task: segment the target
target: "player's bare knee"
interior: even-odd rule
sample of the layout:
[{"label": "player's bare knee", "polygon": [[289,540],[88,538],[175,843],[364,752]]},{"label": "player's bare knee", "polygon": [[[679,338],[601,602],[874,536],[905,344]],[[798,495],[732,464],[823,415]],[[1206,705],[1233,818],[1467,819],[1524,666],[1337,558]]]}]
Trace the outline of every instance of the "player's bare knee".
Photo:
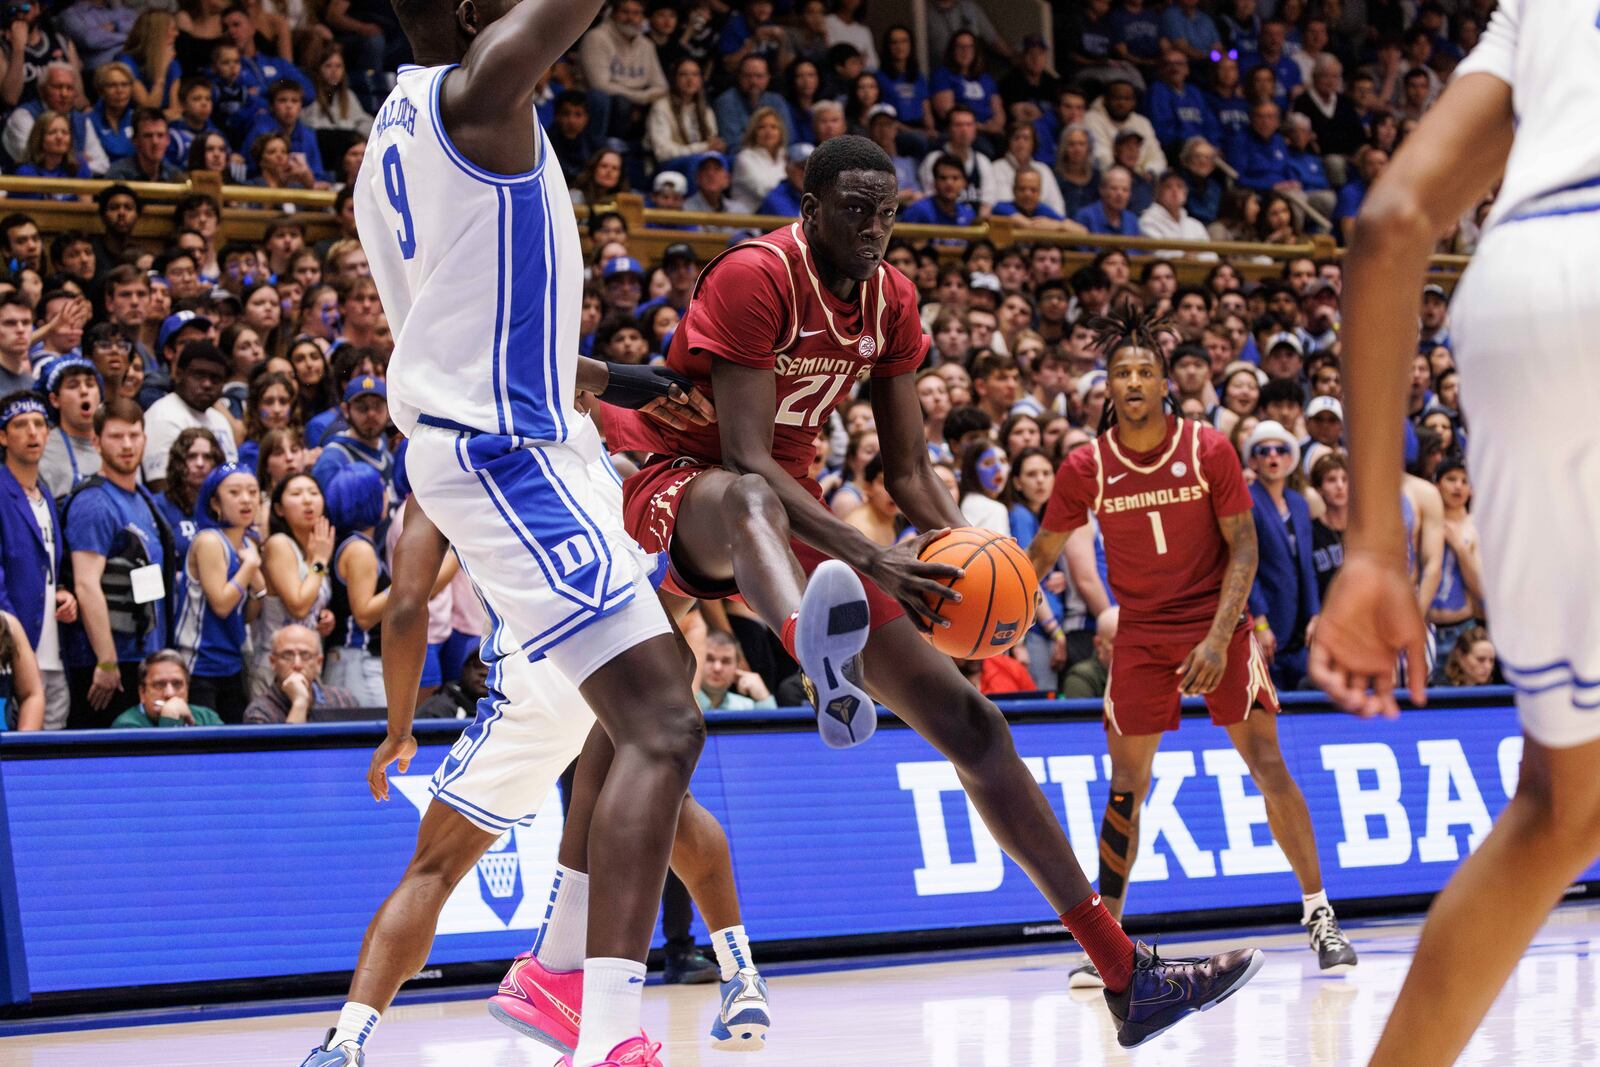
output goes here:
[{"label": "player's bare knee", "polygon": [[1114,767],[1108,785],[1112,793],[1133,795],[1134,799],[1135,812],[1141,804],[1143,798],[1147,795],[1150,783],[1148,777],[1132,771],[1119,770]]},{"label": "player's bare knee", "polygon": [[950,747],[958,754],[953,758],[958,767],[972,768],[1017,758],[1009,725],[996,705],[976,692],[964,693],[959,707],[952,710],[952,714],[960,724],[959,734]]},{"label": "player's bare knee", "polygon": [[734,480],[723,495],[722,506],[730,534],[736,535],[753,527],[772,529],[787,542],[789,528],[787,514],[775,491],[764,477],[754,474],[744,474]]},{"label": "player's bare knee", "polygon": [[702,714],[693,702],[682,704],[670,704],[660,710],[660,714],[651,716],[650,728],[634,738],[629,739],[626,744],[642,753],[651,762],[670,766],[687,781],[698,761],[705,739],[705,726]]}]

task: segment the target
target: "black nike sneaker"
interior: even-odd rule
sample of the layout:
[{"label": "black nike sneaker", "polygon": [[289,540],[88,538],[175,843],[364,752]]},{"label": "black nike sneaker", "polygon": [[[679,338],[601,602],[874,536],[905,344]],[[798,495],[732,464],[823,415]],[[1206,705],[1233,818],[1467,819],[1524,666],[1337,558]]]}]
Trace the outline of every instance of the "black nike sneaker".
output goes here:
[{"label": "black nike sneaker", "polygon": [[1303,924],[1308,930],[1311,948],[1317,953],[1321,970],[1324,974],[1337,975],[1348,973],[1357,965],[1358,957],[1347,936],[1343,934],[1332,908],[1326,905],[1317,907]]},{"label": "black nike sneaker", "polygon": [[1107,1005],[1117,1023],[1119,1044],[1126,1049],[1142,1045],[1194,1012],[1209,1010],[1233,994],[1255,975],[1265,961],[1261,951],[1253,949],[1233,950],[1207,958],[1161,959],[1152,948],[1139,941],[1135,947],[1134,971],[1128,988],[1119,993],[1105,990]]}]

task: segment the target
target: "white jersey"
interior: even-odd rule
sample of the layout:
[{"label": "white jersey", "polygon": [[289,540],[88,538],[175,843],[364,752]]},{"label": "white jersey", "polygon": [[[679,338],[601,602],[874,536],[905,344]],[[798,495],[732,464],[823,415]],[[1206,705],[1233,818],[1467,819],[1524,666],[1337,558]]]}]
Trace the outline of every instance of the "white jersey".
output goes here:
[{"label": "white jersey", "polygon": [[496,176],[471,163],[451,143],[440,118],[439,90],[451,67],[405,67],[375,120],[353,195],[358,228],[396,344],[387,372],[389,406],[396,425],[410,437],[417,423],[509,437],[519,443],[565,442],[573,421],[583,275],[579,236],[563,174],[533,113],[537,160],[532,171]]},{"label": "white jersey", "polygon": [[1505,221],[1600,210],[1600,136],[1596,136],[1596,122],[1600,117],[1600,17],[1595,0],[1501,0],[1479,44],[1456,69],[1455,77],[1477,72],[1496,76],[1512,87],[1517,129],[1499,196],[1488,219],[1486,229]]}]

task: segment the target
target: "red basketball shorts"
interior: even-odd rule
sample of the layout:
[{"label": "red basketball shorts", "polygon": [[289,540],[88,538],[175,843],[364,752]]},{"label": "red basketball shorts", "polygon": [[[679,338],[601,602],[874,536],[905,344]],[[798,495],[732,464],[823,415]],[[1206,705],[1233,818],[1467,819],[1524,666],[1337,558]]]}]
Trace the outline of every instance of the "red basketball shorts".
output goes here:
[{"label": "red basketball shorts", "polygon": [[[1123,735],[1144,735],[1177,730],[1180,724],[1180,666],[1198,641],[1150,644],[1123,643],[1119,638],[1114,646],[1105,703],[1106,728]],[[1248,621],[1234,632],[1229,644],[1224,672],[1219,684],[1205,698],[1213,724],[1227,726],[1243,722],[1257,705],[1274,714],[1279,708],[1268,667]]]},{"label": "red basketball shorts", "polygon": [[[689,573],[679,565],[670,548],[677,517],[691,481],[713,467],[688,458],[658,460],[646,465],[623,482],[624,527],[646,552],[666,552],[670,564],[661,588],[670,593],[694,599],[711,600],[737,596],[738,588],[732,581],[717,581]],[[870,626],[873,630],[903,615],[905,610],[865,576],[861,575],[870,610]],[[791,539],[791,549],[807,576],[830,557],[798,539]],[[809,480],[800,483],[820,499],[817,485]]]}]

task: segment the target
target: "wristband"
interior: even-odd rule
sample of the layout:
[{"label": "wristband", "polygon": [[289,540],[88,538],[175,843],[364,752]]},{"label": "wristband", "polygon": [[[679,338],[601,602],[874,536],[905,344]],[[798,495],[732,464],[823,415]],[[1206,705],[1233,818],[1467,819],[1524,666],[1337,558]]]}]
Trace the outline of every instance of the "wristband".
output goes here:
[{"label": "wristband", "polygon": [[228,584],[234,588],[239,592],[241,599],[247,599],[250,593],[240,584],[236,578],[229,579]]},{"label": "wristband", "polygon": [[608,385],[597,397],[603,402],[614,406],[635,409],[643,407],[652,401],[670,395],[671,387],[676,385],[686,394],[693,388],[693,383],[685,376],[664,366],[608,364]]},{"label": "wristband", "polygon": [[113,671],[119,671],[120,665],[118,661],[96,663],[96,670]]},{"label": "wristband", "polygon": [[1256,620],[1253,628],[1255,632],[1260,633],[1266,632],[1271,629],[1269,622],[1264,618]]}]

